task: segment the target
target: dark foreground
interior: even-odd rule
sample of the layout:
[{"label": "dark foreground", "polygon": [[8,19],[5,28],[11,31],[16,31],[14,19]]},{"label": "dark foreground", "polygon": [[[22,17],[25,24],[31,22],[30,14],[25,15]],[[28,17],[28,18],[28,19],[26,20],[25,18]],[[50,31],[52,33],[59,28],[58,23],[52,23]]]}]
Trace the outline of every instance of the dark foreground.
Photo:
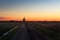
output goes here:
[{"label": "dark foreground", "polygon": [[12,39],[15,40],[51,40],[53,39],[49,38],[38,32],[37,32],[34,30],[29,29],[27,23],[25,21],[22,26],[17,32],[14,38]]},{"label": "dark foreground", "polygon": [[[52,27],[51,29],[48,27],[52,26],[48,24],[47,26],[47,23],[43,23],[31,22],[23,22],[22,24],[18,23],[17,26],[15,25],[17,24],[14,24],[16,27],[13,27],[13,29],[9,31],[2,36],[1,37],[0,39],[3,40],[60,40],[60,32],[58,31],[54,31],[57,29],[54,30]],[[53,30],[52,31],[52,29],[53,29]]]}]

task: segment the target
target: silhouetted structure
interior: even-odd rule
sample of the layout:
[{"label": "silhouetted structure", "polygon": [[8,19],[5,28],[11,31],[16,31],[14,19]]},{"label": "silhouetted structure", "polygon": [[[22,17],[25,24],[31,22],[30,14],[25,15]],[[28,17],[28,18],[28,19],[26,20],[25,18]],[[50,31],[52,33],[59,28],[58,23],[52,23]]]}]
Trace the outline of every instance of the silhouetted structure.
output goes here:
[{"label": "silhouetted structure", "polygon": [[23,18],[23,22],[25,22],[25,18]]}]

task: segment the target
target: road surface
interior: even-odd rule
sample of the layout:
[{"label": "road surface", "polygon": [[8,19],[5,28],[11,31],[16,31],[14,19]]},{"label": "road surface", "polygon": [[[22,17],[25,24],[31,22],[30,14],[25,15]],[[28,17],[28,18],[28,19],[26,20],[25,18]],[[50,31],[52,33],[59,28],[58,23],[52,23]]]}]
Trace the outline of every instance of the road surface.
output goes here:
[{"label": "road surface", "polygon": [[21,29],[20,27],[19,29],[16,33],[12,40],[52,40],[52,39],[46,36],[41,32],[37,32],[36,30],[31,30],[28,26],[26,22],[24,22],[22,26],[21,25]]}]

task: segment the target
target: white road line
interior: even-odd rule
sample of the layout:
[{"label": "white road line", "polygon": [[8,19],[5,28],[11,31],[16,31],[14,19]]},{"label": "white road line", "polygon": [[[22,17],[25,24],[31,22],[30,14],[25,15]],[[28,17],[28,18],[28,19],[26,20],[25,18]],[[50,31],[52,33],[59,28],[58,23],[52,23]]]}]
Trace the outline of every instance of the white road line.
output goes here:
[{"label": "white road line", "polygon": [[[20,26],[16,26],[16,27],[7,32],[2,35],[2,36],[6,36],[6,35],[14,30]],[[0,36],[0,38],[1,38],[1,37]]]}]

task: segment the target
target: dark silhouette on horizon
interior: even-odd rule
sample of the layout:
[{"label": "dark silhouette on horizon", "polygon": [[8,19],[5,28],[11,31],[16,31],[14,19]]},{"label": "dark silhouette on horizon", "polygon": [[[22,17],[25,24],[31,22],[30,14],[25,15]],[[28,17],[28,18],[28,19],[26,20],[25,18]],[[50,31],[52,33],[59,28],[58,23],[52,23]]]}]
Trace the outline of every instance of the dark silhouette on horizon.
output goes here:
[{"label": "dark silhouette on horizon", "polygon": [[25,22],[25,16],[23,19],[23,22]]}]

